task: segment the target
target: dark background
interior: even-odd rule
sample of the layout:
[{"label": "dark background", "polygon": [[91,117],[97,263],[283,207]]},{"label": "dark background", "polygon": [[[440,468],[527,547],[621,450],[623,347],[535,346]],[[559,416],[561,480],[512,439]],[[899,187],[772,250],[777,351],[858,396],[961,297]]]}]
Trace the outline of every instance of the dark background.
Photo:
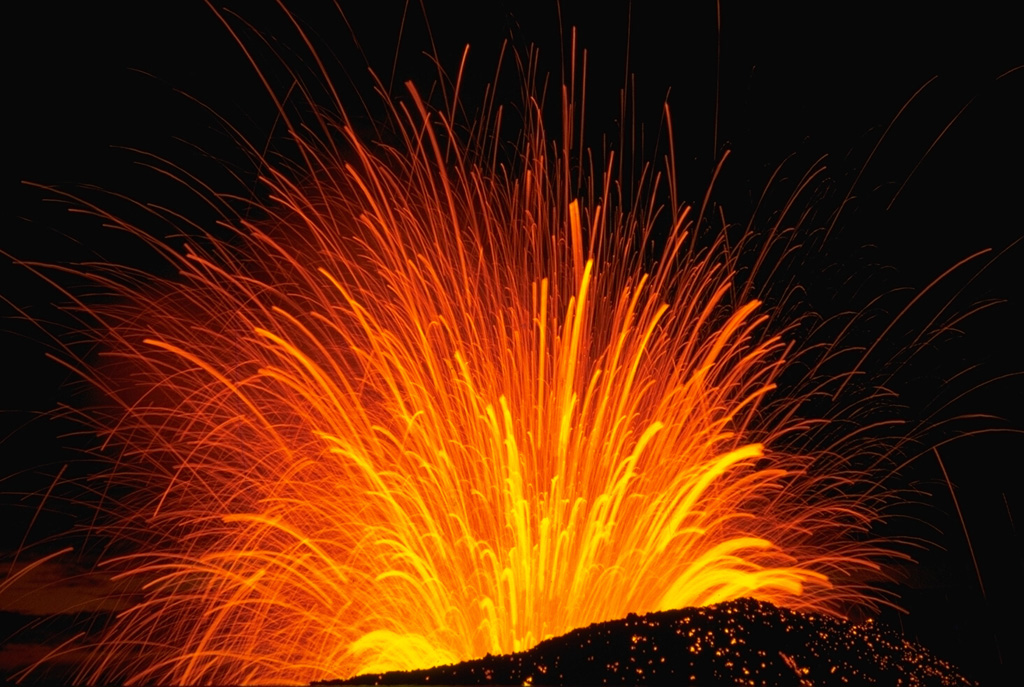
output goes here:
[{"label": "dark background", "polygon": [[[908,332],[949,303],[956,312],[999,300],[961,323],[962,335],[944,337],[911,368],[901,392],[908,406],[927,405],[944,392],[954,401],[946,415],[986,414],[992,418],[951,425],[959,433],[992,429],[945,445],[941,453],[957,493],[985,588],[983,595],[960,520],[932,453],[908,469],[907,479],[922,489],[922,524],[910,532],[933,542],[899,588],[910,614],[885,618],[976,676],[996,676],[1020,647],[1022,490],[1015,476],[1024,457],[1024,410],[1019,343],[1024,306],[1021,196],[1024,183],[1022,72],[997,78],[1024,61],[1011,12],[998,3],[961,13],[900,9],[866,3],[788,5],[783,9],[727,3],[721,10],[721,36],[713,2],[689,3],[668,13],[651,3],[614,3],[610,11],[585,3],[550,3],[428,3],[427,15],[441,65],[454,73],[465,44],[471,45],[464,95],[469,110],[491,78],[502,39],[515,48],[538,44],[543,68],[553,73],[548,104],[557,102],[558,71],[572,25],[589,56],[587,141],[600,148],[603,134],[618,141],[621,90],[627,69],[635,75],[635,126],[644,123],[644,153],[654,150],[666,94],[672,109],[681,195],[696,202],[704,194],[714,162],[726,148],[733,151],[716,195],[733,220],[743,222],[775,167],[791,156],[784,177],[801,174],[823,155],[833,187],[856,197],[841,216],[826,256],[807,256],[808,306],[827,315],[855,305],[835,279],[836,267],[876,293],[921,289],[965,256],[992,249],[942,281],[906,321]],[[26,180],[99,200],[125,217],[147,217],[111,194],[172,207],[206,225],[216,218],[210,207],[150,167],[149,153],[197,174],[217,190],[256,195],[253,168],[217,117],[258,145],[282,136],[275,108],[246,57],[214,12],[200,2],[90,5],[36,3],[7,17],[7,196],[14,209],[0,236],[4,363],[0,383],[0,447],[4,521],[0,551],[17,548],[39,499],[21,496],[39,490],[90,441],[72,423],[39,414],[89,398],[72,375],[44,357],[48,337],[18,315],[67,325],[51,304],[66,299],[13,260],[70,262],[96,258],[160,271],[160,263],[123,235],[67,213],[50,192],[20,183]],[[295,8],[346,99],[370,93],[367,64],[399,95],[409,78],[425,91],[436,78],[422,12],[417,3],[341,3],[351,29],[328,3],[306,3]],[[233,3],[224,17],[244,35],[269,79],[278,86],[289,79],[272,54],[311,77],[314,66],[287,17],[272,3]],[[64,526],[60,515],[43,515],[32,539]],[[500,97],[515,102],[519,84],[504,74]],[[357,123],[371,127],[375,105],[368,115],[353,103]],[[906,109],[869,161],[873,147],[904,105]],[[268,42],[262,45],[231,10],[258,28]],[[171,231],[149,220],[158,235]]]}]

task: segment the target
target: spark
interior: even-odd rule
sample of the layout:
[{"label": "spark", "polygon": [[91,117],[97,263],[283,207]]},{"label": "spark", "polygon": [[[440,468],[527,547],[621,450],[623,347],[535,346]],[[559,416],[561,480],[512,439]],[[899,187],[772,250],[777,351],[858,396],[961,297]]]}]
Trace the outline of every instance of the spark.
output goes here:
[{"label": "spark", "polygon": [[[111,264],[69,269],[117,298],[73,303],[105,355],[98,366],[72,356],[66,362],[101,390],[110,405],[87,410],[109,458],[98,534],[113,543],[100,566],[125,585],[130,603],[106,626],[78,676],[89,685],[124,679],[131,684],[299,683],[360,673],[412,669],[530,648],[540,641],[589,624],[625,616],[751,597],[794,609],[830,613],[887,602],[882,592],[856,581],[900,553],[871,533],[892,495],[876,487],[878,467],[894,446],[877,446],[859,430],[823,441],[832,417],[804,417],[809,398],[845,385],[859,370],[825,381],[814,351],[838,356],[842,342],[801,342],[803,319],[785,320],[762,302],[757,283],[801,224],[794,217],[817,173],[809,172],[767,228],[738,232],[709,204],[676,203],[673,170],[644,169],[627,189],[611,152],[584,168],[575,145],[579,82],[563,89],[561,133],[549,136],[538,99],[525,98],[523,132],[511,147],[497,140],[502,110],[491,105],[474,121],[463,121],[453,103],[434,105],[413,85],[384,101],[390,112],[387,142],[360,134],[342,108],[315,111],[323,129],[316,135],[280,111],[303,163],[297,167],[265,159],[261,219],[238,215],[216,232],[183,227],[187,239],[158,239],[101,207],[76,200],[79,209],[147,241],[175,270],[166,278]],[[797,359],[809,370],[795,387],[777,388]],[[852,412],[874,392],[836,408]]]}]

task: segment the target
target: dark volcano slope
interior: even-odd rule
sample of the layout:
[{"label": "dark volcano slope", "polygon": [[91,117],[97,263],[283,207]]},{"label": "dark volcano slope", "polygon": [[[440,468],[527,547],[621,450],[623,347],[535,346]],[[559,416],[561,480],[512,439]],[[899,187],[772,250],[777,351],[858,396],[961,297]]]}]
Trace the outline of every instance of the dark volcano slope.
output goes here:
[{"label": "dark volcano slope", "polygon": [[795,612],[748,598],[706,607],[660,612],[591,625],[542,642],[529,651],[485,658],[429,669],[364,675],[325,684],[375,685],[658,685],[728,685],[816,687],[827,685],[902,685],[918,687],[976,685],[953,666],[896,633],[870,622],[858,625],[827,616]]}]

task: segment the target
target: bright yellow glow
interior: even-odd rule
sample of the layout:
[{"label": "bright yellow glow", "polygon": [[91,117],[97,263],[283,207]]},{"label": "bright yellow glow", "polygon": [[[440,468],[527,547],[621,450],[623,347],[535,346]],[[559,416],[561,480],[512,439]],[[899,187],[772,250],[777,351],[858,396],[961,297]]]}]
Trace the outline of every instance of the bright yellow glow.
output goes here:
[{"label": "bright yellow glow", "polygon": [[111,365],[88,373],[119,406],[102,428],[117,459],[105,480],[125,496],[107,533],[134,551],[110,557],[105,568],[145,586],[138,600],[111,623],[81,677],[92,684],[124,677],[135,683],[296,683],[372,671],[414,668],[521,649],[577,627],[625,615],[751,596],[794,608],[835,611],[849,601],[871,602],[862,587],[837,584],[836,573],[872,569],[882,551],[863,535],[874,514],[870,501],[837,493],[836,481],[864,479],[836,455],[786,452],[781,437],[808,428],[798,412],[803,396],[766,408],[787,361],[786,323],[775,322],[738,274],[740,255],[758,241],[765,256],[780,227],[734,241],[686,207],[651,209],[660,191],[649,181],[618,201],[614,163],[577,185],[569,147],[553,148],[532,111],[512,168],[499,166],[485,135],[458,136],[443,112],[432,110],[412,90],[394,112],[395,146],[370,144],[346,125],[339,130],[345,154],[292,130],[307,160],[301,176],[268,165],[266,220],[234,222],[230,239],[154,242],[179,272],[174,279],[144,278],[116,267],[95,278],[121,296],[116,305],[95,306]]}]

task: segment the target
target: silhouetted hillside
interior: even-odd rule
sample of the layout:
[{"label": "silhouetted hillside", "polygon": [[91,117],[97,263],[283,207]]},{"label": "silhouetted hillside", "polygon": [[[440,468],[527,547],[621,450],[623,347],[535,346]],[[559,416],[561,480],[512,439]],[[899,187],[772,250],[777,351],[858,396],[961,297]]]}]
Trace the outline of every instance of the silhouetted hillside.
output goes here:
[{"label": "silhouetted hillside", "polygon": [[491,656],[454,665],[414,671],[364,675],[325,684],[378,685],[729,685],[819,687],[826,685],[853,685],[964,686],[977,684],[961,675],[956,668],[893,631],[870,622],[859,625],[827,616],[795,612],[749,598],[711,606],[655,613],[595,624],[540,643],[529,651],[509,655]]}]

